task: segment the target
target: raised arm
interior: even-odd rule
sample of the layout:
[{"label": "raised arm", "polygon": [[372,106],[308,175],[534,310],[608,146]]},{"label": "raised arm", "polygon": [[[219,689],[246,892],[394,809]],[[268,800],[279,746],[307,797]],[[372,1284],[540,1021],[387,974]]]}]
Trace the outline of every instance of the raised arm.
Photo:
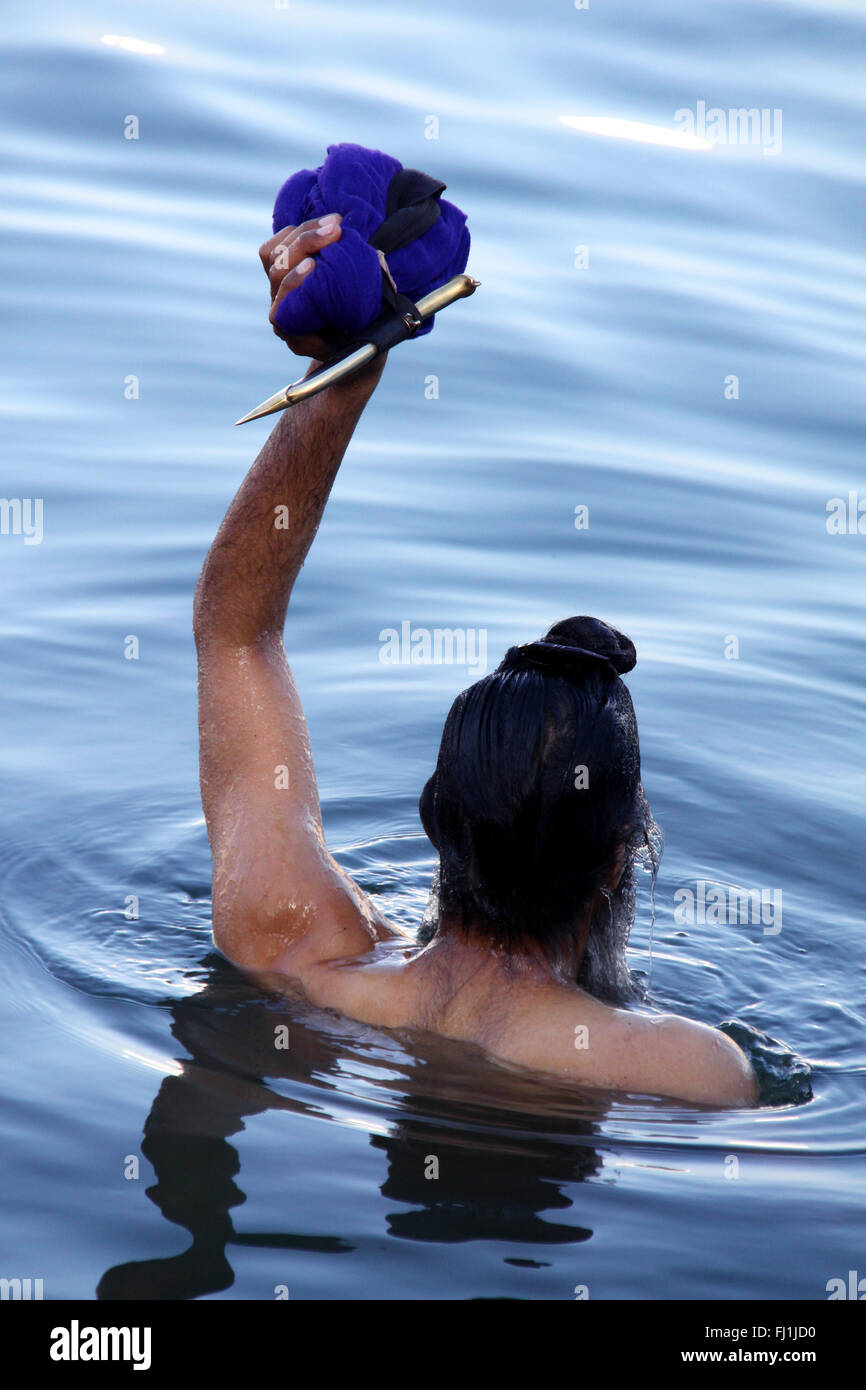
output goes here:
[{"label": "raised arm", "polygon": [[[283,413],[232,503],[206,559],[195,596],[194,629],[199,665],[200,776],[203,802],[213,858],[213,921],[215,942],[234,962],[255,969],[286,968],[309,959],[328,959],[357,954],[393,930],[329,854],[324,839],[317,788],[304,714],[284,651],[283,630],[293,586],[316,533],[337,471],[356,425],[383,369],[382,358],[364,372]],[[323,240],[316,229],[290,229],[261,248],[274,299],[300,283],[312,236]]]}]

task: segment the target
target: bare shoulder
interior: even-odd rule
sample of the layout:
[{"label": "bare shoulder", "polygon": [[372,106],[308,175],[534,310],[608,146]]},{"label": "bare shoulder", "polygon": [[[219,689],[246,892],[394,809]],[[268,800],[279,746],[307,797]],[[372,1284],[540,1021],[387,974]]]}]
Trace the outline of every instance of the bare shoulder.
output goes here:
[{"label": "bare shoulder", "polygon": [[676,1015],[629,1015],[626,1011],[616,1009],[615,1014],[637,1020],[630,1025],[631,1044],[639,1049],[641,1056],[637,1070],[650,1092],[688,1101],[723,1107],[749,1107],[758,1104],[758,1086],[752,1067],[742,1050],[722,1032],[705,1024]]},{"label": "bare shoulder", "polygon": [[546,998],[538,1012],[538,1027],[517,1030],[490,1048],[513,1061],[568,1077],[585,1085],[728,1108],[754,1106],[758,1100],[757,1082],[747,1057],[730,1038],[712,1027],[675,1015],[655,1015],[605,1005],[581,991],[571,989]]}]

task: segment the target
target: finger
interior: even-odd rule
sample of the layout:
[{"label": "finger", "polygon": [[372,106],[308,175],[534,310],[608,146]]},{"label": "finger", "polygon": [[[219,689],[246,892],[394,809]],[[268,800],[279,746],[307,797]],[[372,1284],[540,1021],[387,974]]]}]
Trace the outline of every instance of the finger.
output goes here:
[{"label": "finger", "polygon": [[298,229],[289,237],[271,250],[269,276],[272,299],[277,295],[287,272],[293,269],[305,259],[321,251],[325,246],[338,240],[341,235],[340,223],[336,218],[324,219],[309,230],[305,231]]},{"label": "finger", "polygon": [[259,257],[267,274],[269,270],[272,254],[275,248],[284,243],[289,243],[296,235],[315,229],[321,222],[322,218],[314,218],[297,225],[289,224],[279,230],[271,237],[266,240],[259,249]]},{"label": "finger", "polygon": [[269,318],[272,324],[276,324],[276,316],[279,306],[288,294],[306,279],[315,268],[315,262],[313,258],[308,256],[284,274],[270,311]]},{"label": "finger", "polygon": [[[309,220],[297,226],[287,226],[263,243],[259,250],[259,256],[266,274],[269,276],[275,260],[279,254],[283,269],[291,268],[285,257],[287,248],[295,241],[303,237],[308,237],[307,250],[316,248],[324,244],[330,239],[335,239],[332,234],[333,226],[341,223],[341,214],[327,214],[322,217]],[[302,260],[304,251],[297,257]]]},{"label": "finger", "polygon": [[260,246],[258,254],[266,274],[269,274],[270,264],[270,254],[272,249],[289,234],[295,230],[294,226],[290,226],[280,230],[267,240]]}]

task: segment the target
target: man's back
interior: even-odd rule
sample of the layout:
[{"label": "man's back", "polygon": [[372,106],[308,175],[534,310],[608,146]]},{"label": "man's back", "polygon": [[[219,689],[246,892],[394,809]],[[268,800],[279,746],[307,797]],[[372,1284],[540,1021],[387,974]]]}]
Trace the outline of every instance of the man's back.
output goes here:
[{"label": "man's back", "polygon": [[419,951],[406,936],[396,934],[363,955],[315,961],[305,949],[287,951],[273,967],[298,983],[311,1002],[372,1025],[397,1028],[418,1028],[476,1045],[501,1061],[568,1078],[581,1085],[614,1091],[647,1094],[720,1107],[755,1105],[758,1088],[750,1064],[736,1044],[716,1029],[678,1016],[652,1014],[611,1007],[566,982],[508,976],[494,961],[492,971],[477,970],[453,989],[443,988],[443,973],[428,961],[434,948]]}]

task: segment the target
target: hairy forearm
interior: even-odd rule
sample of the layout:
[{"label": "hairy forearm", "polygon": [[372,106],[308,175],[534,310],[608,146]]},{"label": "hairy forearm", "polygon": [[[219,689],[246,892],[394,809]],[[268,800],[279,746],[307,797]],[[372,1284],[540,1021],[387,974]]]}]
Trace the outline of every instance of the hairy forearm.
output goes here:
[{"label": "hairy forearm", "polygon": [[339,466],[361,414],[378,381],[385,359],[379,359],[372,368],[284,412],[233,500],[206,559],[195,596],[194,629],[198,644],[217,637],[234,645],[252,644],[282,633],[292,588],[316,533]]}]

